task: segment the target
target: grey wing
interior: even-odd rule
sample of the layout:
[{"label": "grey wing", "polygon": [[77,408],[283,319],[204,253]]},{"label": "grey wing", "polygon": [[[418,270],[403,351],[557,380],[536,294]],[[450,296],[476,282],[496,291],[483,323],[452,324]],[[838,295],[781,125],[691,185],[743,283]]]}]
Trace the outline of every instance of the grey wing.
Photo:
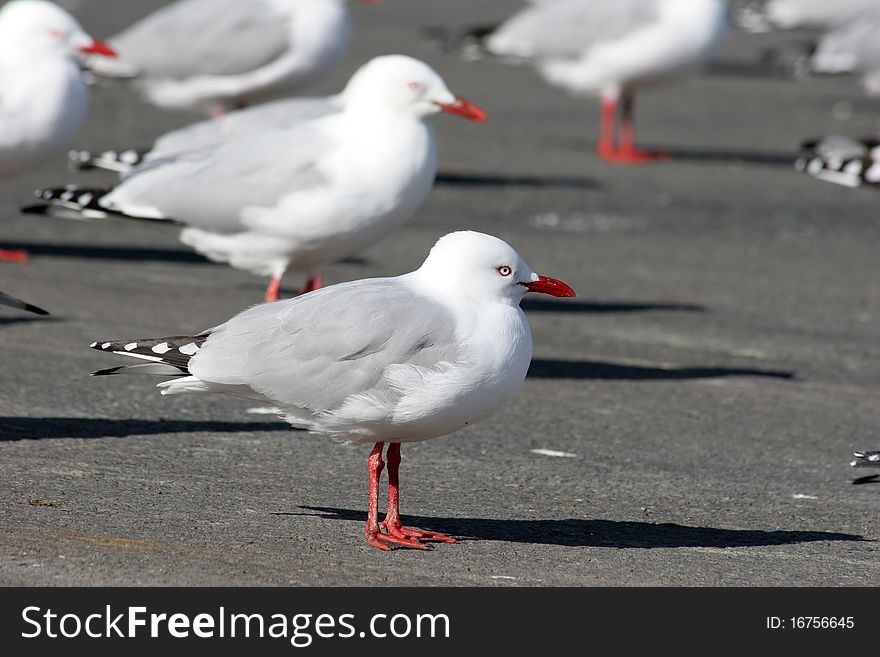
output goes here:
[{"label": "grey wing", "polygon": [[342,109],[341,97],[333,95],[325,97],[284,99],[232,112],[224,116],[199,122],[170,132],[159,138],[147,158],[153,159],[200,149],[219,144],[226,140],[234,140],[252,136],[268,129],[282,128],[315,118],[337,113]]},{"label": "grey wing", "polygon": [[658,0],[559,0],[528,7],[508,19],[491,36],[487,45],[491,53],[504,56],[536,58],[555,57],[577,57],[596,43],[617,38],[649,25],[658,18]]},{"label": "grey wing", "polygon": [[330,143],[308,125],[295,129],[265,131],[254,137],[229,141],[203,149],[148,161],[132,171],[116,189],[101,200],[101,206],[130,215],[177,220],[190,226],[218,233],[234,233],[242,230],[241,215],[245,208],[273,208],[282,197],[297,191],[316,189],[328,185],[328,180],[317,165],[322,151]]},{"label": "grey wing", "polygon": [[428,369],[456,359],[455,324],[449,312],[415,293],[396,279],[369,279],[334,286],[294,299],[257,306],[242,313],[212,331],[201,351],[190,363],[190,372],[203,381],[235,386],[246,385],[274,402],[316,413],[334,410],[352,395],[369,394],[391,399],[398,393],[388,381],[389,369],[400,365]]},{"label": "grey wing", "polygon": [[263,0],[180,0],[145,18],[110,40],[124,61],[134,64],[145,74],[178,78],[194,75],[232,75],[244,73],[265,65],[278,58],[291,47],[290,39],[289,16]]}]

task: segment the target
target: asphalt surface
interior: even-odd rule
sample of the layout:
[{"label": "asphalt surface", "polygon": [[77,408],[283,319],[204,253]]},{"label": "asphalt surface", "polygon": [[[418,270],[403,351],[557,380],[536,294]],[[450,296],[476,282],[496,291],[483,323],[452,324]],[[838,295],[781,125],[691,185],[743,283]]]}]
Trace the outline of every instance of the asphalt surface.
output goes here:
[{"label": "asphalt surface", "polygon": [[[68,172],[63,158],[0,185],[0,244],[30,249],[29,265],[0,263],[0,288],[52,311],[49,320],[0,308],[0,584],[49,585],[732,585],[878,585],[880,484],[853,485],[852,450],[876,449],[880,379],[880,225],[877,194],[819,183],[792,170],[794,148],[802,139],[835,131],[860,137],[878,128],[877,103],[864,100],[853,78],[785,79],[758,62],[762,49],[803,35],[733,35],[705,77],[643,95],[638,106],[641,143],[673,149],[670,162],[644,167],[609,167],[594,156],[597,104],[545,86],[530,69],[487,62],[466,63],[431,48],[420,35],[424,26],[458,26],[502,17],[518,5],[510,0],[387,0],[378,6],[354,6],[358,27],[349,59],[315,93],[337,90],[360,63],[375,54],[403,51],[435,65],[454,91],[486,107],[492,119],[483,126],[445,116],[436,117],[442,173],[429,202],[408,225],[355,260],[328,269],[329,283],[415,269],[439,235],[466,227],[499,235],[516,247],[536,270],[569,282],[579,293],[577,300],[527,300],[536,353],[529,379],[513,402],[491,418],[456,435],[403,448],[402,511],[410,524],[462,537],[433,551],[381,553],[363,542],[368,451],[296,432],[232,398],[161,397],[147,377],[88,378],[89,371],[123,362],[87,349],[92,340],[181,334],[215,325],[261,298],[265,280],[202,260],[176,241],[176,229],[113,222],[86,223],[22,216],[15,209],[37,186],[110,179]],[[90,148],[141,145],[196,116],[158,112],[122,88],[96,89],[91,120],[79,143]],[[98,37],[108,36],[161,3],[78,1],[83,24]],[[288,295],[300,284],[293,275],[285,281]],[[571,454],[563,457],[533,453],[536,448]]]}]

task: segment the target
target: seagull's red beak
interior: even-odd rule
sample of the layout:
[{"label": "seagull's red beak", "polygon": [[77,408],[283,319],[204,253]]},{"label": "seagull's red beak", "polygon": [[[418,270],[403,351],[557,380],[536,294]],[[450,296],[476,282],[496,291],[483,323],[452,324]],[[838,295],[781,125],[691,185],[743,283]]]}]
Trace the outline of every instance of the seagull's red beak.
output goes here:
[{"label": "seagull's red beak", "polygon": [[118,56],[115,50],[105,43],[100,41],[93,41],[90,45],[80,48],[80,52],[84,54],[105,56],[114,58]]},{"label": "seagull's red beak", "polygon": [[527,283],[521,283],[531,292],[535,292],[547,294],[556,297],[575,297],[576,293],[569,285],[559,280],[544,276],[539,276],[538,280]]},{"label": "seagull's red beak", "polygon": [[485,111],[475,104],[461,97],[456,97],[454,103],[436,103],[444,112],[457,115],[479,122],[485,122],[488,117]]}]

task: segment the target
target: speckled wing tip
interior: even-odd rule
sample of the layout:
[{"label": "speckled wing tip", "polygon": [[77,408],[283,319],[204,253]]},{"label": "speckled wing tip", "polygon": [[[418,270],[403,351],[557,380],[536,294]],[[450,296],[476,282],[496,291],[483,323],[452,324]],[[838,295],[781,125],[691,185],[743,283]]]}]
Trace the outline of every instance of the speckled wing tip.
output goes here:
[{"label": "speckled wing tip", "polygon": [[871,467],[880,468],[880,451],[865,451],[861,452],[853,452],[854,460],[850,462],[850,467]]}]

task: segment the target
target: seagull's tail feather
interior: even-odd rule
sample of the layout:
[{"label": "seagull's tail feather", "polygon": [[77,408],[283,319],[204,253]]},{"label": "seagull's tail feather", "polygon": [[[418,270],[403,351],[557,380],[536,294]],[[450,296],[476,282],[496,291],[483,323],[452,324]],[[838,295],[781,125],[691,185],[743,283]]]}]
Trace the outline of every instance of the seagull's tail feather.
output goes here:
[{"label": "seagull's tail feather", "polygon": [[128,173],[135,167],[142,163],[150,148],[134,148],[121,151],[109,150],[97,153],[86,150],[71,150],[68,154],[69,162],[72,169],[81,171],[99,169],[124,174]]},{"label": "seagull's tail feather", "polygon": [[497,24],[466,27],[457,29],[445,27],[428,27],[423,30],[424,36],[441,52],[445,54],[457,54],[468,60],[475,60],[494,56],[486,47],[486,39],[500,26]]},{"label": "seagull's tail feather", "polygon": [[48,311],[19,299],[11,295],[0,292],[0,305],[3,305],[27,311],[40,315],[49,315]]},{"label": "seagull's tail feather", "polygon": [[802,143],[802,154],[795,163],[796,169],[824,181],[852,188],[865,186],[880,190],[880,140],[873,138],[855,140],[850,138],[833,136]]},{"label": "seagull's tail feather", "polygon": [[114,367],[93,372],[92,376],[100,376],[120,374],[144,374],[175,377],[183,377],[190,376],[188,365],[191,358],[199,351],[209,334],[205,333],[195,336],[178,336],[129,340],[110,340],[93,342],[90,347],[99,351],[123,355],[148,361],[140,364]]},{"label": "seagull's tail feather", "polygon": [[880,468],[880,451],[861,451],[857,452],[853,452],[854,460],[850,464],[851,467],[867,467]]},{"label": "seagull's tail feather", "polygon": [[154,223],[173,224],[170,220],[130,215],[123,212],[104,207],[101,203],[102,198],[110,192],[112,188],[81,187],[74,185],[67,185],[63,187],[40,189],[35,191],[38,202],[20,207],[21,213],[50,216],[60,218],[79,220],[95,220],[120,218]]}]

